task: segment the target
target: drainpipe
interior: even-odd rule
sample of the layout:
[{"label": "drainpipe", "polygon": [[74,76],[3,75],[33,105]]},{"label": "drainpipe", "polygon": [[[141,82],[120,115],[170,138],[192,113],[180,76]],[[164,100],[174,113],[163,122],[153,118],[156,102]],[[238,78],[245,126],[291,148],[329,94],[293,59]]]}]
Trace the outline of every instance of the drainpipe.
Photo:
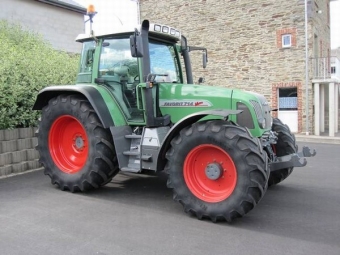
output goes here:
[{"label": "drainpipe", "polygon": [[309,72],[308,45],[308,0],[306,0],[304,1],[305,5],[305,86],[306,86],[305,91],[306,97],[305,95],[306,105],[306,135],[309,135]]}]

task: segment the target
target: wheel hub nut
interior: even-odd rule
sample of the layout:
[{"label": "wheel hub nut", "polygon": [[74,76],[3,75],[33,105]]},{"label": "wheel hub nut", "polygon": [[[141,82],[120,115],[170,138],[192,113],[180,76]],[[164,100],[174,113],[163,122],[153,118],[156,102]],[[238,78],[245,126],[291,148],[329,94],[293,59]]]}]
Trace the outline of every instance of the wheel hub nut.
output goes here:
[{"label": "wheel hub nut", "polygon": [[220,164],[216,163],[209,163],[205,169],[206,176],[211,180],[216,180],[222,176],[223,170]]},{"label": "wheel hub nut", "polygon": [[78,136],[75,141],[75,145],[77,149],[82,149],[84,146],[84,140],[79,136]]}]

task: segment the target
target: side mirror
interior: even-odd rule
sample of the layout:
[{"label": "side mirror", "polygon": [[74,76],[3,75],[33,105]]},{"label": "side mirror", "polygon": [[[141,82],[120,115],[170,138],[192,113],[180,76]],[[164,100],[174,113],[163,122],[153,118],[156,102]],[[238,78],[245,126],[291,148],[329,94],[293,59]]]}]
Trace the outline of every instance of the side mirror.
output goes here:
[{"label": "side mirror", "polygon": [[203,68],[206,68],[208,60],[207,57],[207,52],[205,51],[204,50],[202,54],[203,56]]},{"label": "side mirror", "polygon": [[141,35],[136,32],[135,33],[135,34],[130,36],[130,44],[131,56],[134,57],[143,57],[143,46],[142,39]]},{"label": "side mirror", "polygon": [[187,40],[185,36],[182,35],[181,38],[181,50],[183,51],[188,50]]}]

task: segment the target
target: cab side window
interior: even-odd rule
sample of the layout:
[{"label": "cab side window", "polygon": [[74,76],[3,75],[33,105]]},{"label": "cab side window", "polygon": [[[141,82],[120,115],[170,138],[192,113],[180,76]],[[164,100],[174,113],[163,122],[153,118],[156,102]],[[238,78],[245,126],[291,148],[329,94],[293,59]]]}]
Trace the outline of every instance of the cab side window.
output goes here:
[{"label": "cab side window", "polygon": [[149,46],[150,54],[150,63],[151,73],[157,74],[156,81],[160,82],[179,83],[180,79],[178,67],[177,65],[175,52],[173,46],[166,45],[162,43],[158,42],[150,42]]},{"label": "cab side window", "polygon": [[84,42],[83,45],[81,60],[82,60],[80,67],[80,73],[88,73],[92,72],[94,55],[95,51],[95,42],[91,41],[92,42]]}]

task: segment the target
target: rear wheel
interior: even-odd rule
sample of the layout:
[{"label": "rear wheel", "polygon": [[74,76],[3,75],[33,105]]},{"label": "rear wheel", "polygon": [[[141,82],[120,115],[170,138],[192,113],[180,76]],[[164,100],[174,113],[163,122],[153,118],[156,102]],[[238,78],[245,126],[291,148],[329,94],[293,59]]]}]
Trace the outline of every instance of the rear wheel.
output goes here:
[{"label": "rear wheel", "polygon": [[166,167],[169,175],[168,183],[168,187],[173,189],[174,199],[182,204],[185,211],[194,214],[198,219],[209,218],[213,221],[223,220],[232,221],[234,218],[242,216],[251,210],[258,203],[265,193],[267,186],[267,182],[269,173],[267,167],[267,157],[260,144],[257,138],[253,138],[246,129],[234,125],[226,121],[216,120],[217,121],[199,122],[182,130],[178,136],[173,139],[171,146],[166,156],[168,160]]},{"label": "rear wheel", "polygon": [[38,131],[38,144],[37,148],[40,155],[40,161],[43,165],[45,169],[44,173],[50,176],[52,184],[57,184],[61,190],[82,191],[101,186],[107,183],[118,173],[119,169],[111,135],[109,130],[103,128],[97,115],[90,104],[85,98],[75,95],[62,95],[51,99],[48,104],[43,109]]},{"label": "rear wheel", "polygon": [[[297,149],[296,141],[295,138],[294,134],[292,134],[288,126],[282,123],[280,119],[274,117],[273,121],[272,130],[276,132],[278,135],[278,139],[277,143],[273,145],[273,150],[276,154],[278,156],[283,156],[288,155],[294,153],[296,153]],[[281,182],[285,179],[292,173],[293,169],[293,167],[289,168],[286,168],[278,170],[271,172],[269,177],[268,184],[269,186],[277,184]]]}]

